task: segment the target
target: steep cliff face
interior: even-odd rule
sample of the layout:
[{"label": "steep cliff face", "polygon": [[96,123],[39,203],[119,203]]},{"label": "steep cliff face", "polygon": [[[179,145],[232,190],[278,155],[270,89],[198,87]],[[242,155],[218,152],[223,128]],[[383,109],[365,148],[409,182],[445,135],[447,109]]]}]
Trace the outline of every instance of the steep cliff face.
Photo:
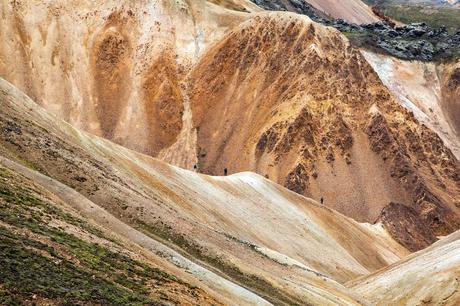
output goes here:
[{"label": "steep cliff face", "polygon": [[359,220],[374,222],[379,217],[381,210],[391,202],[403,203],[414,208],[422,223],[439,235],[449,233],[459,226],[458,209],[454,204],[459,198],[458,162],[437,135],[416,120],[411,113],[399,105],[361,54],[352,48],[338,32],[312,23],[305,17],[283,13],[271,13],[255,17],[233,30],[207,52],[193,70],[191,102],[195,128],[198,132],[198,151],[201,167],[205,173],[218,174],[228,167],[233,172],[251,169],[297,192],[318,199],[323,196],[327,205]]}]

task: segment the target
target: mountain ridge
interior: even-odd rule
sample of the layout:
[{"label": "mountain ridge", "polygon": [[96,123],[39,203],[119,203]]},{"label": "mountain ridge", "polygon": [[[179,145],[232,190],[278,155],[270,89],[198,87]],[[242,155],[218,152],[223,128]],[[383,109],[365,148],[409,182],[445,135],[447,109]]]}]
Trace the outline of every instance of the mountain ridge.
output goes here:
[{"label": "mountain ridge", "polygon": [[[458,61],[428,62],[428,58],[410,62],[358,47],[347,28],[390,36],[392,27],[382,22],[359,26],[327,15],[304,1],[283,0],[274,2],[241,0],[79,1],[4,1],[0,1],[0,40],[0,112],[0,304],[13,305],[96,304],[139,305],[317,305],[456,304],[459,299],[460,164],[458,158],[458,108],[460,81]],[[457,37],[421,24],[392,29],[398,34],[396,41],[424,32],[419,40]],[[364,19],[363,12],[335,8],[337,13]],[[347,4],[364,4],[349,0]]]},{"label": "mountain ridge", "polygon": [[[2,4],[14,19],[2,19],[3,24],[14,33],[3,47],[3,52],[16,48],[27,51],[20,56],[22,64],[0,66],[0,73],[48,109],[78,127],[143,153],[147,153],[188,169],[197,163],[200,171],[215,175],[222,174],[226,167],[231,173],[252,170],[303,195],[317,199],[324,198],[327,205],[360,221],[376,222],[383,208],[393,202],[413,208],[431,233],[429,237],[444,235],[458,229],[458,162],[441,140],[395,101],[392,94],[358,50],[338,31],[314,23],[307,17],[285,12],[248,13],[226,9],[205,1],[191,3],[166,1],[155,5],[112,2],[88,7],[80,3],[79,14],[75,14],[70,3],[52,10],[44,4],[23,3],[13,6]],[[51,23],[43,35],[36,32],[34,13]],[[401,227],[392,233],[404,239],[405,229]],[[67,42],[57,55],[54,51],[59,41]],[[15,28],[14,18],[22,20],[23,26]],[[240,1],[248,10],[251,4]],[[30,81],[22,80],[23,76],[31,76]],[[455,86],[453,94],[449,101],[455,101]],[[418,248],[426,247],[426,243],[419,243]],[[93,18],[96,13],[105,18]],[[11,67],[23,67],[11,72]]]}]

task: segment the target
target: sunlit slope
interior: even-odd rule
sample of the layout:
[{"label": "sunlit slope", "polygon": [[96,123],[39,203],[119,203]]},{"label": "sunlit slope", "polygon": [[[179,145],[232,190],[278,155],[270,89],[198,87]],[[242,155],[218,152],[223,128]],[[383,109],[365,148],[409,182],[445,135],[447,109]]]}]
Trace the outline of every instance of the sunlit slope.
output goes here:
[{"label": "sunlit slope", "polygon": [[311,4],[316,8],[326,13],[335,18],[339,18],[355,23],[359,24],[377,22],[379,19],[372,11],[370,7],[360,0],[347,0],[343,1],[325,0],[304,0]]},{"label": "sunlit slope", "polygon": [[460,59],[456,59],[458,60],[443,65],[440,67],[442,78],[442,97],[443,97],[441,105],[450,125],[455,132],[458,141],[460,142],[460,74]]},{"label": "sunlit slope", "polygon": [[[105,1],[15,1],[1,0],[0,5],[0,38],[3,42],[0,46],[0,76],[12,83],[52,113],[82,129],[155,157],[159,152],[175,143],[183,127],[182,117],[186,107],[187,87],[183,82],[190,67],[210,44],[216,40],[227,30],[246,18],[250,14],[224,8],[224,4],[232,1],[220,1],[222,6],[203,0],[185,1],[160,0],[148,1],[113,0]],[[234,2],[247,8],[258,10],[255,6],[240,0]]]},{"label": "sunlit slope", "polygon": [[[441,139],[398,103],[364,58],[339,32],[312,22],[307,17],[283,12],[263,13],[247,0],[211,1],[113,1],[48,1],[0,2],[4,18],[0,19],[0,74],[52,113],[81,129],[178,166],[190,169],[195,163],[205,174],[220,175],[226,167],[231,173],[247,171],[255,172],[298,193],[318,200],[323,197],[327,206],[359,221],[373,223],[380,219],[383,209],[392,210],[391,202],[403,204],[420,225],[414,243],[406,244],[411,235],[398,219],[386,218],[382,221],[397,240],[415,251],[425,247],[439,236],[449,234],[460,227],[460,174],[458,162]],[[446,106],[455,115],[456,88],[447,79]],[[449,116],[450,123],[455,124],[455,117]]]},{"label": "sunlit slope", "polygon": [[[360,224],[338,213],[283,188],[253,173],[243,173],[227,177],[210,177],[174,167],[93,136],[82,133],[46,112],[9,84],[1,81],[1,155],[38,171],[39,173],[16,166],[5,159],[2,163],[36,180],[89,218],[143,247],[145,252],[164,253],[163,257],[180,267],[188,270],[208,288],[219,296],[229,298],[235,295],[241,300],[255,301],[258,296],[275,303],[300,304],[306,300],[314,304],[322,304],[338,300],[344,304],[355,304],[359,297],[339,284],[383,267],[405,256],[408,252],[391,238],[380,225]],[[218,275],[230,280],[230,284],[222,285]],[[245,287],[256,294],[252,294],[238,286]],[[194,269],[189,260],[198,264]]]},{"label": "sunlit slope", "polygon": [[446,146],[450,148],[458,159],[460,156],[460,127],[459,123],[460,105],[460,61],[452,61],[440,64],[436,63],[413,61],[406,61],[379,54],[363,51],[363,54],[378,74],[381,80],[394,95],[396,99],[402,105],[412,111],[417,119],[428,126],[442,138]]},{"label": "sunlit slope", "polygon": [[379,305],[397,304],[412,305],[428,304],[429,305],[458,305],[460,302],[459,283],[460,273],[460,231],[452,234],[422,251],[415,253],[402,261],[374,274],[352,283],[354,289],[368,297],[370,301]]},{"label": "sunlit slope", "polygon": [[[216,305],[221,303],[216,298],[197,286],[202,286],[197,280],[152,253],[148,254],[123,237],[105,229],[78,214],[65,200],[48,188],[53,182],[47,176],[45,184],[29,173],[27,168],[18,171],[19,166],[0,156],[0,262],[2,268],[0,274],[0,300],[2,305],[28,305],[91,304],[98,303],[108,305],[125,304],[162,305],[188,305],[197,304]],[[74,200],[82,202],[81,197]],[[24,175],[19,174],[24,171]]]}]

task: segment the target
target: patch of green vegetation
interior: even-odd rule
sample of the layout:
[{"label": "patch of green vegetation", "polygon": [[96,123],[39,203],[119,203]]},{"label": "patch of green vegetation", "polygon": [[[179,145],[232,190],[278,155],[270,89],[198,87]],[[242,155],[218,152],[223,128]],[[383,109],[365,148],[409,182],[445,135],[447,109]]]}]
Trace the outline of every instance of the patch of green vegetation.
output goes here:
[{"label": "patch of green vegetation", "polygon": [[10,177],[10,171],[8,169],[4,168],[0,168],[0,178],[2,178],[6,179]]},{"label": "patch of green vegetation", "polygon": [[380,54],[385,54],[383,50],[377,46],[376,42],[378,41],[378,37],[374,33],[368,32],[349,31],[351,32],[341,32],[350,40],[351,44],[357,47],[366,49],[374,52]]},{"label": "patch of green vegetation", "polygon": [[31,299],[35,295],[45,298],[61,300],[61,304],[75,304],[81,302],[89,302],[97,304],[124,305],[157,305],[158,303],[144,295],[133,292],[111,281],[95,275],[90,271],[85,270],[85,265],[81,267],[63,257],[58,256],[49,246],[16,234],[9,230],[0,226],[0,269],[0,280],[2,287],[6,289],[16,298],[2,297],[2,304],[14,304],[19,300],[18,296],[24,299]]},{"label": "patch of green vegetation", "polygon": [[[100,230],[93,226],[91,226],[84,220],[74,217],[73,215],[58,208],[37,197],[34,191],[21,185],[21,184],[5,181],[0,183],[0,198],[9,203],[35,207],[40,211],[31,211],[30,213],[37,218],[45,216],[48,221],[52,218],[58,219],[67,223],[83,229],[89,233],[96,236],[115,243],[118,243],[107,236]],[[0,178],[6,178],[4,179],[12,178],[12,172],[6,168],[0,167]],[[11,214],[9,214],[11,218]]]},{"label": "patch of green vegetation", "polygon": [[[88,242],[66,232],[61,228],[48,225],[53,220],[59,220],[77,227],[96,236],[104,238],[102,232],[87,223],[55,206],[50,202],[41,198],[33,189],[29,188],[8,170],[0,167],[0,220],[12,228],[0,227],[0,305],[18,305],[17,300],[23,301],[31,298],[34,294],[40,297],[59,301],[59,304],[71,304],[92,303],[106,305],[159,305],[158,300],[150,297],[150,288],[173,282],[182,283],[179,279],[159,269],[150,266],[96,243]],[[38,240],[27,236],[20,228],[34,233],[34,237],[43,237]],[[169,299],[166,293],[159,291],[163,294],[157,299]]]},{"label": "patch of green vegetation", "polygon": [[8,157],[22,165],[30,169],[41,173],[45,175],[47,175],[46,171],[39,166],[34,163],[33,162],[23,158],[23,157],[18,154],[17,153],[17,152],[13,150],[9,150],[8,148],[3,148],[6,149],[6,152],[5,152],[7,156]]},{"label": "patch of green vegetation", "polygon": [[22,300],[19,296],[15,294],[10,291],[0,287],[0,305],[20,305],[22,304]]},{"label": "patch of green vegetation", "polygon": [[[24,227],[34,227],[36,222],[31,222],[31,219],[41,222],[48,221],[54,218],[79,227],[96,236],[109,240],[100,230],[90,225],[86,222],[73,216],[69,213],[65,212],[35,196],[32,190],[21,186],[20,184],[0,183],[0,198],[7,203],[17,205],[15,206],[1,204],[3,209],[0,210],[0,216],[6,220],[10,220],[11,224],[16,226],[21,225]],[[23,211],[25,207],[32,207],[32,210],[27,209],[23,214],[14,214],[9,210],[20,210],[21,206]],[[4,172],[6,178],[11,177],[8,173],[6,169],[0,167],[0,171]]]},{"label": "patch of green vegetation", "polygon": [[366,34],[364,34],[360,32],[342,32],[342,34],[344,34],[349,40],[356,39],[361,39],[366,36],[364,35]]},{"label": "patch of green vegetation", "polygon": [[460,27],[460,10],[456,9],[436,7],[397,5],[384,5],[381,9],[386,16],[407,24],[417,22],[426,22],[430,27],[439,28],[443,26],[446,26],[450,33],[455,33]]},{"label": "patch of green vegetation", "polygon": [[151,236],[155,239],[159,238],[165,241],[171,241],[188,255],[208,264],[248,289],[254,291],[259,295],[276,305],[304,305],[306,304],[283,292],[261,277],[251,274],[247,274],[242,271],[236,266],[223,260],[223,259],[204,251],[202,247],[191,241],[181,234],[173,231],[169,228],[159,225],[158,226],[147,224],[141,221],[137,221],[141,230],[146,234]]}]

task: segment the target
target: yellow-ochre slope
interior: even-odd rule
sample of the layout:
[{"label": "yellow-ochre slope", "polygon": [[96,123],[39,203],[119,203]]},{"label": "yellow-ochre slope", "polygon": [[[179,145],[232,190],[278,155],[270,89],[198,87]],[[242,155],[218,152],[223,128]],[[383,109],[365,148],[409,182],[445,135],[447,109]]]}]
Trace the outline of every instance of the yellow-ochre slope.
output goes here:
[{"label": "yellow-ochre slope", "polygon": [[[203,305],[314,305],[435,304],[458,304],[458,231],[460,227],[460,128],[459,124],[460,70],[458,58],[439,63],[400,61],[387,56],[357,49],[339,31],[314,22],[305,16],[287,12],[267,12],[249,0],[200,0],[18,1],[0,0],[0,273],[0,304]],[[334,6],[330,1],[310,1],[314,6],[335,17],[373,19],[363,2],[350,0]]]},{"label": "yellow-ochre slope", "polygon": [[394,240],[381,224],[359,223],[316,202],[294,193],[254,173],[245,172],[225,177],[211,177],[175,167],[78,130],[45,111],[12,85],[0,78],[0,237],[2,270],[0,274],[0,297],[5,303],[50,305],[64,303],[92,304],[96,301],[109,304],[218,305],[365,305],[393,303],[416,305],[420,303],[454,305],[458,302],[459,232],[454,233],[422,251],[412,254]]},{"label": "yellow-ochre slope", "polygon": [[[1,1],[0,72],[0,81],[0,304],[267,305],[312,305],[443,304],[458,304],[458,246],[460,174],[452,140],[457,130],[458,64],[454,62],[433,67],[416,63],[393,63],[395,87],[380,65],[378,56],[357,51],[338,31],[313,23],[309,18],[289,13],[265,13],[248,1],[239,0],[211,1],[104,1],[89,2]],[[443,90],[436,108],[430,109],[439,89],[422,84],[432,76]],[[417,71],[427,73],[419,79],[403,78]],[[230,176],[219,176],[228,168]],[[310,198],[324,199],[323,205]]]},{"label": "yellow-ochre slope", "polygon": [[[313,201],[298,195],[253,173],[242,173],[226,177],[210,177],[177,168],[77,130],[44,110],[7,82],[0,80],[0,126],[1,179],[2,244],[19,233],[23,239],[32,261],[37,255],[47,259],[50,266],[55,262],[78,265],[86,274],[78,276],[82,279],[94,274],[127,293],[140,290],[123,283],[116,285],[128,268],[121,264],[114,269],[99,271],[92,261],[114,256],[117,261],[137,260],[139,267],[152,266],[165,271],[164,280],[146,282],[140,298],[151,299],[168,296],[172,301],[190,301],[201,304],[200,298],[243,305],[271,303],[278,304],[345,304],[352,305],[366,302],[341,284],[384,267],[406,256],[408,251],[392,239],[382,226],[359,223]],[[23,299],[30,296],[14,286],[26,280],[10,274],[12,282],[2,283],[2,291]],[[63,297],[60,292],[51,294],[28,282],[28,291],[38,299],[58,301]],[[70,296],[72,302],[89,299],[82,288],[82,296]],[[93,254],[94,243],[105,249]],[[168,293],[171,287],[179,287],[179,293]],[[80,243],[90,254],[80,253]],[[107,250],[126,256],[121,259],[111,253]]]},{"label": "yellow-ochre slope", "polygon": [[[246,18],[250,15],[240,11],[227,9],[211,2],[203,0],[185,1],[156,0],[150,1],[111,0],[107,1],[17,1],[1,0],[0,5],[0,38],[3,42],[0,46],[0,76],[13,83],[45,108],[78,127],[144,153],[155,156],[175,142],[183,127],[182,116],[186,107],[187,87],[183,82],[189,69],[210,43],[217,39],[227,30]],[[240,1],[248,9],[260,10],[254,5]],[[228,5],[233,1],[220,1],[222,5]]]},{"label": "yellow-ochre slope", "polygon": [[394,95],[396,99],[402,105],[412,111],[417,119],[425,124],[439,135],[447,147],[451,149],[458,159],[460,154],[460,62],[458,59],[449,61],[444,63],[409,61],[400,60],[389,56],[363,51],[363,54],[378,74],[381,80]]},{"label": "yellow-ochre slope", "polygon": [[358,280],[350,284],[357,291],[367,297],[369,297],[371,302],[378,305],[419,305],[423,304],[430,305],[458,305],[460,301],[459,281],[460,277],[460,231],[452,234],[422,251],[418,252],[399,262],[383,270],[371,275]]}]

